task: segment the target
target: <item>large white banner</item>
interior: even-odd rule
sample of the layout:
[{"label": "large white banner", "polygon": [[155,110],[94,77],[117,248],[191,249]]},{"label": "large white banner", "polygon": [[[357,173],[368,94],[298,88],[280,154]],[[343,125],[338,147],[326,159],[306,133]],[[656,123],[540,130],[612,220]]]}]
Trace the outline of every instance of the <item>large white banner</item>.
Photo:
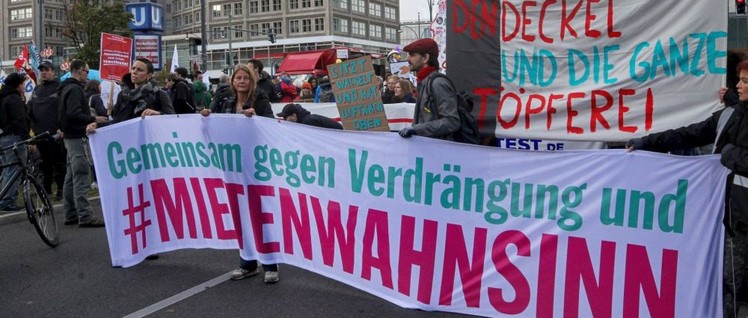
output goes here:
[{"label": "large white banner", "polygon": [[500,2],[501,62],[501,100],[497,117],[496,134],[502,136],[573,140],[624,141],[630,138],[702,121],[718,108],[718,90],[724,84],[727,38],[727,1],[692,1],[687,3],[655,0],[597,1],[532,1],[504,0]]},{"label": "large white banner", "polygon": [[99,185],[113,265],[133,266],[151,254],[186,248],[239,248],[242,257],[268,263],[287,263],[339,280],[404,307],[490,316],[546,317],[715,317],[721,313],[721,266],[723,187],[727,171],[716,156],[678,157],[645,152],[606,151],[530,152],[481,147],[418,137],[403,139],[394,133],[329,130],[267,118],[217,114],[147,117],[103,128],[90,138]]}]

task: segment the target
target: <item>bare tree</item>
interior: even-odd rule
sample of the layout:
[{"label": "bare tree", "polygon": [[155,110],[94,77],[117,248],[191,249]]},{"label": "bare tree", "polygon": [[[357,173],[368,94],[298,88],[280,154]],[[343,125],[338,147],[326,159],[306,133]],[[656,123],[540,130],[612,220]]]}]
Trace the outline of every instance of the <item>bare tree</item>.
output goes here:
[{"label": "bare tree", "polygon": [[72,46],[78,49],[74,58],[83,60],[92,66],[99,66],[100,46],[101,33],[107,33],[116,34],[129,37],[132,33],[127,24],[132,20],[132,14],[126,11],[122,0],[71,0],[67,1],[63,1],[65,20],[64,19],[63,36],[70,39]]}]

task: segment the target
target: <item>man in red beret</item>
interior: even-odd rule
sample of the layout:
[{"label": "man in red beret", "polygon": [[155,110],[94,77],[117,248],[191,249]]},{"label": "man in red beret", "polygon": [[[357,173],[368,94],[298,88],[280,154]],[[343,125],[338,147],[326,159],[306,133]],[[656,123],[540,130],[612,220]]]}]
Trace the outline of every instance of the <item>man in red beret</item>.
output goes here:
[{"label": "man in red beret", "polygon": [[458,106],[455,89],[449,80],[442,76],[438,76],[439,70],[438,56],[439,52],[437,43],[431,38],[417,40],[406,46],[403,50],[409,54],[408,60],[411,70],[416,73],[418,85],[417,90],[417,99],[414,113],[413,126],[404,128],[399,132],[400,136],[407,138],[416,135],[447,140],[453,140],[453,134],[460,129],[460,121],[458,111]]}]

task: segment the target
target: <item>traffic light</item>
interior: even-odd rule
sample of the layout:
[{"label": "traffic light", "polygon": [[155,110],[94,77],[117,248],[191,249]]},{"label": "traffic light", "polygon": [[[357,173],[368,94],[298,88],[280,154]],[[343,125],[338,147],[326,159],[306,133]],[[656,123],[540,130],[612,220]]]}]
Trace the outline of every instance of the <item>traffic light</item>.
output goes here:
[{"label": "traffic light", "polygon": [[[268,33],[267,36],[268,36],[268,40],[272,43],[275,43],[276,42],[275,38],[275,34],[271,33]],[[744,1],[746,0],[742,0],[740,1]]]},{"label": "traffic light", "polygon": [[745,15],[746,13],[746,0],[735,0],[736,9],[736,13],[739,15]]}]

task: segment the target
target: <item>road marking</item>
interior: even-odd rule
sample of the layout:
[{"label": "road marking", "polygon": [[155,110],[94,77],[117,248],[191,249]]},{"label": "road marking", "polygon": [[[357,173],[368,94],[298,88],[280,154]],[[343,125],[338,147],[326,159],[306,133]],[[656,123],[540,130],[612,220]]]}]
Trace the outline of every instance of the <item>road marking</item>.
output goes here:
[{"label": "road marking", "polygon": [[226,273],[199,285],[195,286],[180,293],[149,306],[128,315],[124,316],[124,318],[139,317],[143,317],[154,313],[165,308],[199,293],[222,283],[230,279],[231,272]]}]

